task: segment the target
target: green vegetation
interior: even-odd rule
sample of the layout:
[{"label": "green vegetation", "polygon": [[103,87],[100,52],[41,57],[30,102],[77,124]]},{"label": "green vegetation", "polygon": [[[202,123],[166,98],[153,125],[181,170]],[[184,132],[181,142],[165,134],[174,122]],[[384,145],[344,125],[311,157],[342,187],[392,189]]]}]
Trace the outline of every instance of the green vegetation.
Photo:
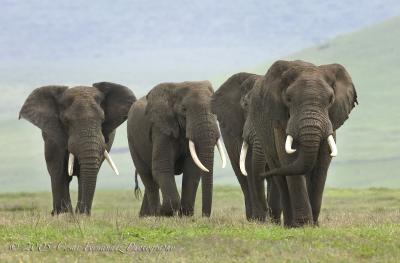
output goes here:
[{"label": "green vegetation", "polygon": [[[147,218],[139,219],[137,215],[141,202],[134,199],[133,191],[98,191],[95,198],[93,214],[90,218],[70,215],[50,216],[51,204],[51,195],[47,193],[20,193],[0,195],[0,262],[37,262],[106,261],[129,262],[133,260],[154,261],[164,260],[182,262],[196,261],[243,262],[270,261],[352,262],[375,261],[396,262],[400,256],[400,209],[400,190],[393,190],[378,188],[364,190],[330,189],[326,192],[319,228],[308,227],[301,229],[286,229],[271,224],[249,223],[244,218],[242,195],[239,188],[227,187],[216,187],[215,192],[215,200],[213,215],[210,219],[200,217],[200,203],[196,208],[196,216],[192,218]],[[142,252],[134,251],[141,246],[162,249],[164,251]],[[93,252],[106,246],[113,251],[103,252]],[[11,252],[10,245],[15,249]],[[35,251],[22,251],[31,249]]]}]

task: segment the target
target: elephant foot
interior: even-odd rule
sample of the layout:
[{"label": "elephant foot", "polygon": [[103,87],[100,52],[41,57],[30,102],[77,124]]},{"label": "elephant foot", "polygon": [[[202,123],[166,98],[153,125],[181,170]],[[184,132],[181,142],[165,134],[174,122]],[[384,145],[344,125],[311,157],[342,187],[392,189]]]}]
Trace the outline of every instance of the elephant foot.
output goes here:
[{"label": "elephant foot", "polygon": [[151,211],[147,210],[149,211],[140,211],[139,213],[139,217],[152,217],[160,215],[160,213],[156,211]]},{"label": "elephant foot", "polygon": [[60,214],[68,213],[72,213],[72,210],[58,209],[54,209],[51,211],[51,215],[54,216],[56,216]]},{"label": "elephant foot", "polygon": [[281,218],[274,217],[270,217],[269,219],[270,223],[277,225],[281,225]]},{"label": "elephant foot", "polygon": [[266,221],[266,215],[264,214],[253,214],[250,219],[249,221],[264,222]]},{"label": "elephant foot", "polygon": [[303,227],[312,226],[314,225],[312,221],[311,220],[303,219],[298,219],[291,222],[292,223],[285,224],[285,227],[290,228],[299,228]]},{"label": "elephant foot", "polygon": [[73,210],[71,204],[64,204],[66,205],[62,205],[54,207],[53,208],[53,209],[51,213],[52,216],[58,215],[64,213],[73,213]]},{"label": "elephant foot", "polygon": [[75,210],[76,215],[77,214],[90,216],[91,214],[91,210],[85,207],[78,205],[77,206]]},{"label": "elephant foot", "polygon": [[194,216],[194,209],[192,208],[181,208],[179,211],[179,216],[189,216],[187,217],[191,216]]},{"label": "elephant foot", "polygon": [[179,212],[180,209],[179,208],[180,205],[179,202],[170,202],[166,204],[164,204],[162,205],[160,211],[161,216],[171,217],[175,215]]}]

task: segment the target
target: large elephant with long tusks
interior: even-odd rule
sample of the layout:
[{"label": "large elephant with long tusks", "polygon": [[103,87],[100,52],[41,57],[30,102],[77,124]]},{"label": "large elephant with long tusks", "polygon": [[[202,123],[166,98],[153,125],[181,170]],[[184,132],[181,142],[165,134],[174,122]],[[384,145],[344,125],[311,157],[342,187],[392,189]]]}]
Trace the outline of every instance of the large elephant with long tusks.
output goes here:
[{"label": "large elephant with long tusks", "polygon": [[53,215],[65,212],[72,212],[72,208],[69,190],[69,184],[74,174],[78,177],[78,201],[75,212],[90,215],[96,184],[98,171],[105,158],[117,175],[119,173],[109,154],[114,138],[116,128],[127,119],[128,112],[132,104],[136,99],[131,90],[124,86],[107,82],[94,83],[92,87],[80,86],[69,88],[65,86],[46,86],[35,89],[26,100],[20,112],[20,117],[29,121],[41,129],[45,147],[45,157],[47,168],[51,178],[51,184],[53,199]]},{"label": "large elephant with long tusks", "polygon": [[[212,113],[210,103],[213,89],[209,81],[199,82],[163,83],[156,86],[145,96],[133,104],[128,116],[128,140],[132,159],[145,187],[145,191],[139,216],[161,215],[166,216],[172,216],[178,212],[182,215],[193,215],[196,193],[201,178],[202,185],[202,216],[210,216],[212,204],[214,149],[216,145],[222,157],[224,167],[226,162],[216,118]],[[181,199],[179,195],[174,176],[183,173]],[[162,196],[162,205],[160,201],[160,189]]]},{"label": "large elephant with long tusks", "polygon": [[[335,141],[336,131],[348,118],[351,111],[357,102],[357,94],[350,76],[344,67],[338,64],[333,64],[318,66],[302,61],[276,61],[264,76],[258,75],[254,76],[253,86],[248,99],[248,116],[242,135],[243,139],[239,161],[239,166],[242,173],[247,174],[246,160],[249,153],[249,142],[257,141],[257,147],[253,147],[251,159],[261,167],[265,167],[266,171],[262,177],[271,177],[279,191],[285,226],[302,226],[308,224],[318,225],[318,221],[327,173],[332,158],[338,155],[338,151]],[[273,218],[280,218],[280,211],[276,210],[279,214],[273,215]]]},{"label": "large elephant with long tusks", "polygon": [[[281,218],[273,218],[273,215],[280,214],[281,209],[279,193],[273,181],[268,179],[268,185],[267,197],[265,194],[265,179],[261,175],[265,172],[266,161],[258,140],[249,126],[248,106],[250,95],[255,83],[260,77],[259,75],[242,72],[232,76],[222,84],[212,97],[212,110],[216,115],[221,127],[221,131],[225,146],[234,172],[242,189],[244,199],[246,218],[250,220],[266,221],[268,213],[270,221],[279,222]],[[248,137],[244,144],[243,137]],[[248,135],[243,135],[245,131]]]}]

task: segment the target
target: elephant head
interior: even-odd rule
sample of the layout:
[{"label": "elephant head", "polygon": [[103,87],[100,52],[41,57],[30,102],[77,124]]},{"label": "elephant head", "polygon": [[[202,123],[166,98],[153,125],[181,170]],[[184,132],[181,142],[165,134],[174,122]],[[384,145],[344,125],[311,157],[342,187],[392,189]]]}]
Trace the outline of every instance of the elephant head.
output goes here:
[{"label": "elephant head", "polygon": [[[243,144],[247,152],[248,144],[246,141],[248,139],[250,131],[250,122],[248,117],[249,101],[250,95],[255,83],[261,76],[249,73],[241,72],[230,77],[215,93],[212,100],[212,110],[218,117],[221,126],[225,132],[235,139],[239,138],[243,138]],[[247,176],[247,172],[245,170],[245,159],[244,150],[240,156],[240,168],[242,173]],[[230,156],[231,161],[236,159],[235,156]]]},{"label": "elephant head", "polygon": [[214,148],[216,144],[223,160],[223,166],[225,166],[225,158],[220,140],[220,134],[216,118],[211,111],[211,97],[214,93],[210,82],[205,81],[199,82],[165,83],[159,85],[152,89],[146,97],[147,99],[146,115],[148,115],[153,127],[159,129],[164,135],[169,136],[174,139],[182,139],[187,143],[190,154],[194,162],[202,172],[202,201],[204,215],[210,215],[211,211],[213,178],[213,166]]},{"label": "elephant head", "polygon": [[71,88],[64,86],[46,86],[35,89],[26,100],[20,112],[19,118],[24,118],[40,128],[44,137],[56,144],[60,149],[64,149],[68,160],[68,173],[71,177],[74,172],[74,164],[76,158],[79,165],[75,165],[75,172],[79,172],[80,179],[79,183],[83,193],[81,202],[77,208],[78,212],[90,214],[96,183],[97,175],[102,162],[105,157],[117,174],[118,172],[106,149],[108,142],[113,140],[114,130],[127,119],[127,114],[131,105],[136,99],[133,93],[126,87],[117,84],[102,82],[89,87],[80,86]]},{"label": "elephant head", "polygon": [[[286,137],[285,149],[288,155],[297,151],[295,160],[290,164],[270,171],[266,175],[300,175],[308,172],[314,167],[322,140],[327,140],[331,150],[331,157],[337,156],[337,150],[334,138],[334,131],[344,123],[357,102],[357,95],[351,78],[345,68],[338,64],[333,64],[318,66],[301,61],[277,61],[270,68],[264,77],[257,83],[250,100],[249,113],[254,121],[256,130],[262,131],[261,125],[268,121],[276,121],[286,132]],[[266,143],[266,133],[259,135],[262,141]]]}]

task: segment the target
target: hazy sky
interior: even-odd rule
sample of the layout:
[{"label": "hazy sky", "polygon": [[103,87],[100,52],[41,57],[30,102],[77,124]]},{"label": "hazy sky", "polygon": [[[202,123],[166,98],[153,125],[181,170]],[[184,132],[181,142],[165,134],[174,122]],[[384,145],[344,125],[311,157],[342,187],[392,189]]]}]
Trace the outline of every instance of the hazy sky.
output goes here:
[{"label": "hazy sky", "polygon": [[353,0],[326,1],[312,0],[290,1],[286,0],[256,1],[207,0],[197,1],[123,1],[119,0],[77,1],[32,0],[26,1],[1,0],[0,35],[0,85],[9,84],[27,86],[58,82],[65,83],[90,83],[99,79],[118,81],[140,87],[146,90],[151,86],[161,81],[174,81],[194,79],[211,79],[221,75],[233,73],[288,54],[303,48],[321,43],[339,34],[355,30],[386,19],[400,13],[400,0],[371,0],[367,1]]}]

